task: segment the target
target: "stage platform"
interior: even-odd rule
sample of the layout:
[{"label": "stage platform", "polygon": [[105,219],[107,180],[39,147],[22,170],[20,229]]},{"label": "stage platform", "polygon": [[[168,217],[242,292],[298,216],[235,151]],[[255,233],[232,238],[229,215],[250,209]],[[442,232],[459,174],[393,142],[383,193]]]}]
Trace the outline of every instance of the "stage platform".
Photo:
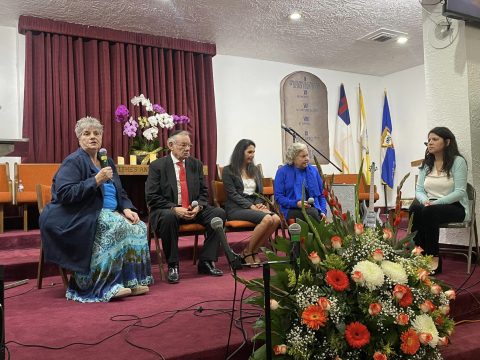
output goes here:
[{"label": "stage platform", "polygon": [[[247,340],[244,346],[233,359],[248,359],[254,345],[250,340],[253,334],[252,324],[260,314],[259,310],[245,305],[240,315],[240,299],[244,288],[239,283],[234,301],[235,281],[229,273],[226,260],[221,256],[218,266],[227,274],[219,278],[198,275],[191,260],[193,238],[182,238],[180,242],[180,253],[183,260],[180,265],[181,283],[173,285],[160,281],[157,264],[153,268],[155,283],[147,295],[126,298],[99,304],[82,304],[65,300],[63,287],[55,265],[50,268],[52,276],[44,278],[44,288],[38,291],[35,280],[38,256],[39,232],[34,230],[27,233],[22,231],[8,232],[0,236],[0,260],[10,281],[30,278],[28,284],[5,291],[6,340],[11,359],[132,359],[164,359],[175,360],[198,359],[217,360],[224,359],[228,336],[232,304],[235,304],[234,322],[239,328],[242,317]],[[465,260],[461,257],[444,257],[444,272],[440,278],[458,290],[457,300],[452,303],[452,313],[456,321],[480,319],[480,269],[476,269],[467,281]],[[450,360],[476,360],[480,351],[480,323],[467,323],[458,325],[449,346],[443,349],[444,358]],[[227,237],[233,248],[239,252],[247,241],[249,233],[230,233]],[[230,353],[244,342],[243,332],[233,326]],[[243,270],[238,273],[246,278],[261,277],[261,268]],[[246,291],[244,297],[250,294]]]}]

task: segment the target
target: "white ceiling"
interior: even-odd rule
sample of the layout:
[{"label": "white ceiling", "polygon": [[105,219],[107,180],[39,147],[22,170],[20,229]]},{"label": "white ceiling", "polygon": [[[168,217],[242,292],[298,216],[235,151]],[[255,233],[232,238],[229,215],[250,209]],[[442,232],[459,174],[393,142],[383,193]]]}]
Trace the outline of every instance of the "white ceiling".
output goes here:
[{"label": "white ceiling", "polygon": [[[29,15],[63,21],[212,43],[216,44],[218,54],[255,58],[327,69],[375,75],[385,75],[415,66],[423,63],[422,19],[422,8],[418,0],[142,0],[1,0],[0,25],[16,27],[19,15]],[[409,41],[404,46],[393,42],[380,44],[364,42],[357,39],[381,28],[408,33]],[[303,19],[296,23],[288,19],[288,15],[295,10],[303,14]]]}]

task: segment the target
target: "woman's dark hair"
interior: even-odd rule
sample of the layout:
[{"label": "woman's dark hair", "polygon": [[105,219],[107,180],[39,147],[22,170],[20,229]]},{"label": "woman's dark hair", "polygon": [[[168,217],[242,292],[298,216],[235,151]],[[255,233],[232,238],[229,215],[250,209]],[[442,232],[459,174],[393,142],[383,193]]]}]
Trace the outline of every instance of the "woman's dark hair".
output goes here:
[{"label": "woman's dark hair", "polygon": [[[432,133],[442,138],[445,143],[443,165],[442,170],[446,172],[448,177],[450,176],[450,172],[454,162],[456,156],[462,156],[459,151],[455,136],[454,135],[451,130],[446,127],[436,127],[429,131],[428,135],[432,134]],[[435,159],[434,155],[429,153],[427,148],[425,157],[421,167],[422,170],[425,166],[427,174],[431,172],[433,168]],[[447,145],[447,140],[450,142]]]},{"label": "woman's dark hair", "polygon": [[[241,174],[244,162],[245,152],[248,147],[252,145],[256,147],[255,143],[251,140],[247,139],[241,139],[236,145],[232,153],[230,161],[230,166],[233,173],[241,178]],[[249,177],[254,178],[257,176],[258,172],[257,168],[253,162],[250,162],[247,167],[246,172]]]}]

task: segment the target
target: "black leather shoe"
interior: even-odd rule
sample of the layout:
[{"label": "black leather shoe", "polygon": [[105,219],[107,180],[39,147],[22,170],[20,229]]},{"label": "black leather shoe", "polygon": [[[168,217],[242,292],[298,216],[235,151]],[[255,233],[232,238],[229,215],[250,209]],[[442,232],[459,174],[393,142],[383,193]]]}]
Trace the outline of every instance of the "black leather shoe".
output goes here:
[{"label": "black leather shoe", "polygon": [[214,276],[222,276],[223,272],[219,269],[215,267],[215,265],[213,261],[200,261],[198,264],[198,273],[200,274],[204,274]]},{"label": "black leather shoe", "polygon": [[172,284],[179,283],[180,278],[179,275],[178,265],[174,265],[176,266],[168,266],[168,273],[167,278],[168,282]]}]

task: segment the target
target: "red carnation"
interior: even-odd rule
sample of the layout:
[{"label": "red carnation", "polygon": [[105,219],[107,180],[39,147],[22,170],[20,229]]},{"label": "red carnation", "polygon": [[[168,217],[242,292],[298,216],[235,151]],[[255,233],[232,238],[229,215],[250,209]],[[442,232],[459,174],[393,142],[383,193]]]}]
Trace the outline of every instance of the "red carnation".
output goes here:
[{"label": "red carnation", "polygon": [[359,322],[354,322],[347,325],[345,332],[345,337],[349,345],[354,348],[360,348],[369,343],[370,341],[370,333],[367,327]]},{"label": "red carnation", "polygon": [[334,290],[339,291],[343,291],[348,288],[349,284],[349,280],[348,277],[343,271],[334,269],[335,270],[329,270],[326,274],[325,279],[328,285],[329,284]]}]

